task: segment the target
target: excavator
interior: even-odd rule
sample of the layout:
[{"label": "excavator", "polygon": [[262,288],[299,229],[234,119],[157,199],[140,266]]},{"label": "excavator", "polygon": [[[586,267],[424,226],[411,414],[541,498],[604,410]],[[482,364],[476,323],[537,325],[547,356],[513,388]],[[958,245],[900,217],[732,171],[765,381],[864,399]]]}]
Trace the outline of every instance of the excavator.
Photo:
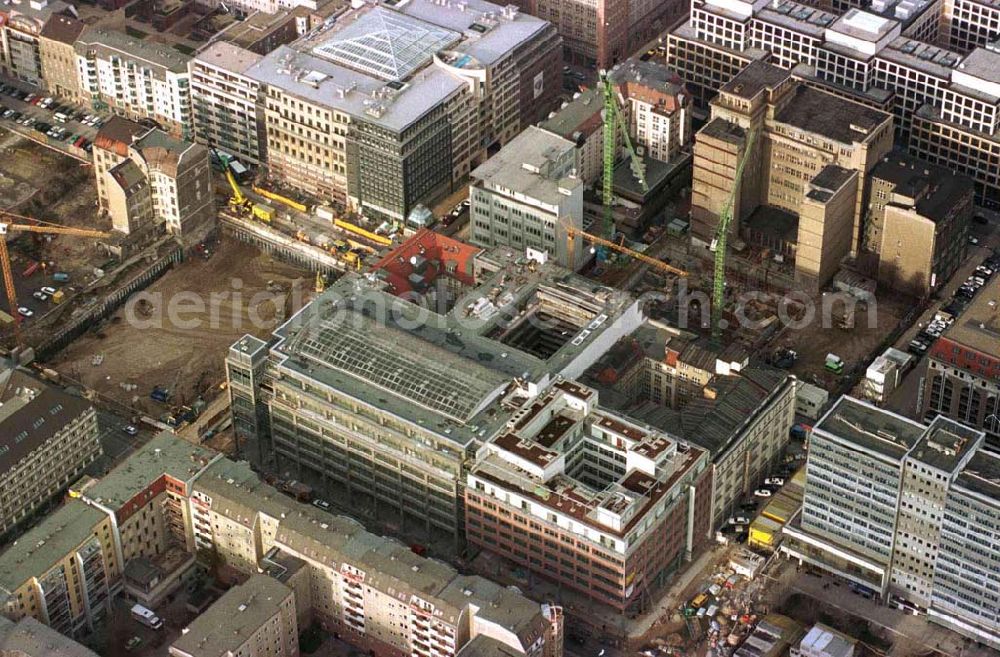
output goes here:
[{"label": "excavator", "polygon": [[229,205],[233,212],[242,217],[250,216],[251,215],[264,223],[271,223],[274,217],[275,213],[272,207],[262,204],[255,204],[242,192],[229,166],[228,158],[223,157],[223,162],[226,178],[232,190],[232,194],[229,200]]}]

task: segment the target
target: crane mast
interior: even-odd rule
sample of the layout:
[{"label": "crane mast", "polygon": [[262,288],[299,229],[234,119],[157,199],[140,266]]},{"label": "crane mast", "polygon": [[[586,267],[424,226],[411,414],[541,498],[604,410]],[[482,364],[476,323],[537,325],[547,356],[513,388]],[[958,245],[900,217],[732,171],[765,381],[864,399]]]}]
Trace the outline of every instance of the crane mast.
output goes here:
[{"label": "crane mast", "polygon": [[[645,192],[649,190],[645,175],[645,165],[638,156],[628,133],[627,125],[623,118],[614,87],[606,70],[601,70],[600,75],[600,83],[603,95],[603,170],[602,174],[603,238],[614,242],[613,198],[614,200],[613,188],[617,134],[621,133],[630,161],[631,170]],[[603,245],[598,251],[599,260],[604,258]]]},{"label": "crane mast", "polygon": [[714,241],[714,266],[713,289],[711,312],[711,334],[713,342],[717,343],[721,342],[722,328],[720,324],[724,300],[728,233],[733,216],[733,211],[741,181],[756,138],[756,130],[748,130],[744,151],[738,162],[733,183],[733,188],[720,216]]}]

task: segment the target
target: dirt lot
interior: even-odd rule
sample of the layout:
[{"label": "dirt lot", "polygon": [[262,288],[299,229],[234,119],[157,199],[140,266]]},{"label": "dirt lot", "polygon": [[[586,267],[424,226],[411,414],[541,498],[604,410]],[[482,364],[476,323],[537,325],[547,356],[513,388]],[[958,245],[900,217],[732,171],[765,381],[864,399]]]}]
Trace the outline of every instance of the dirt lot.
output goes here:
[{"label": "dirt lot", "polygon": [[[92,167],[5,130],[0,130],[0,207],[18,214],[62,225],[102,230],[110,229],[110,220],[97,218],[97,196]],[[71,236],[57,236],[35,239],[27,235],[18,239],[12,248],[15,265],[27,258],[51,260],[59,270],[72,272],[81,267],[90,269],[103,263],[94,250],[95,241]]]},{"label": "dirt lot", "polygon": [[[896,327],[899,322],[914,305],[904,297],[884,297],[867,309],[862,303],[857,306],[853,329],[839,328],[836,318],[841,312],[839,302],[833,302],[826,297],[817,303],[813,320],[803,327],[789,326],[773,344],[773,348],[786,347],[798,352],[798,359],[791,371],[802,380],[815,383],[832,390],[838,382],[839,377],[825,370],[824,364],[827,353],[833,353],[841,357],[845,363],[844,376],[848,376],[853,368],[863,366],[870,360],[869,356]],[[824,306],[831,309],[824,313]]]},{"label": "dirt lot", "polygon": [[[63,374],[134,410],[158,417],[168,408],[148,398],[154,385],[167,387],[172,393],[171,405],[189,404],[225,380],[223,365],[226,350],[237,338],[249,332],[264,338],[279,322],[286,311],[294,307],[312,295],[312,276],[300,269],[275,260],[242,243],[227,240],[217,245],[217,252],[208,260],[195,256],[171,270],[112,317],[71,344],[54,359],[52,366]],[[137,299],[147,299],[151,304],[144,313]],[[276,294],[264,295],[271,280]],[[94,366],[95,356],[102,360]]]}]

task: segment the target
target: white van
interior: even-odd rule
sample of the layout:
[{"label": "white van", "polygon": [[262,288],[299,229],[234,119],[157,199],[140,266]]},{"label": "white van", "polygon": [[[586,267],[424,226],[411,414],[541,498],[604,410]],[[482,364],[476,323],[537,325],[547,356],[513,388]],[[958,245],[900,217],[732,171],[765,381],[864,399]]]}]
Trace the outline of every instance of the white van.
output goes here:
[{"label": "white van", "polygon": [[160,630],[163,626],[163,621],[151,610],[139,604],[135,604],[131,609],[131,614],[134,619],[143,624],[155,630]]},{"label": "white van", "polygon": [[66,123],[68,119],[67,115],[61,112],[54,113],[54,121],[58,123]]}]

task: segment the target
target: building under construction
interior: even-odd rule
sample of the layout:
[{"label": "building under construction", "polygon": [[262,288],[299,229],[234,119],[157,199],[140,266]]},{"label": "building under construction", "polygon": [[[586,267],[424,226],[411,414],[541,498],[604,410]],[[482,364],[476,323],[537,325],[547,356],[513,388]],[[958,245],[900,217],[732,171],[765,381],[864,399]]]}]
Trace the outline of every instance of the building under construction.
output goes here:
[{"label": "building under construction", "polygon": [[461,496],[462,465],[472,457],[480,444],[500,432],[512,414],[499,403],[515,386],[536,394],[559,376],[577,378],[620,338],[642,322],[638,301],[625,294],[599,286],[553,263],[539,263],[509,249],[470,253],[467,246],[440,236],[421,233],[385,257],[380,268],[368,275],[347,274],[273,334],[268,343],[247,335],[231,347],[227,361],[235,429],[241,442],[247,441],[251,458],[276,462],[278,469],[349,501],[353,508],[396,520],[404,531],[412,525],[432,535],[441,531],[458,545],[462,539]]}]

